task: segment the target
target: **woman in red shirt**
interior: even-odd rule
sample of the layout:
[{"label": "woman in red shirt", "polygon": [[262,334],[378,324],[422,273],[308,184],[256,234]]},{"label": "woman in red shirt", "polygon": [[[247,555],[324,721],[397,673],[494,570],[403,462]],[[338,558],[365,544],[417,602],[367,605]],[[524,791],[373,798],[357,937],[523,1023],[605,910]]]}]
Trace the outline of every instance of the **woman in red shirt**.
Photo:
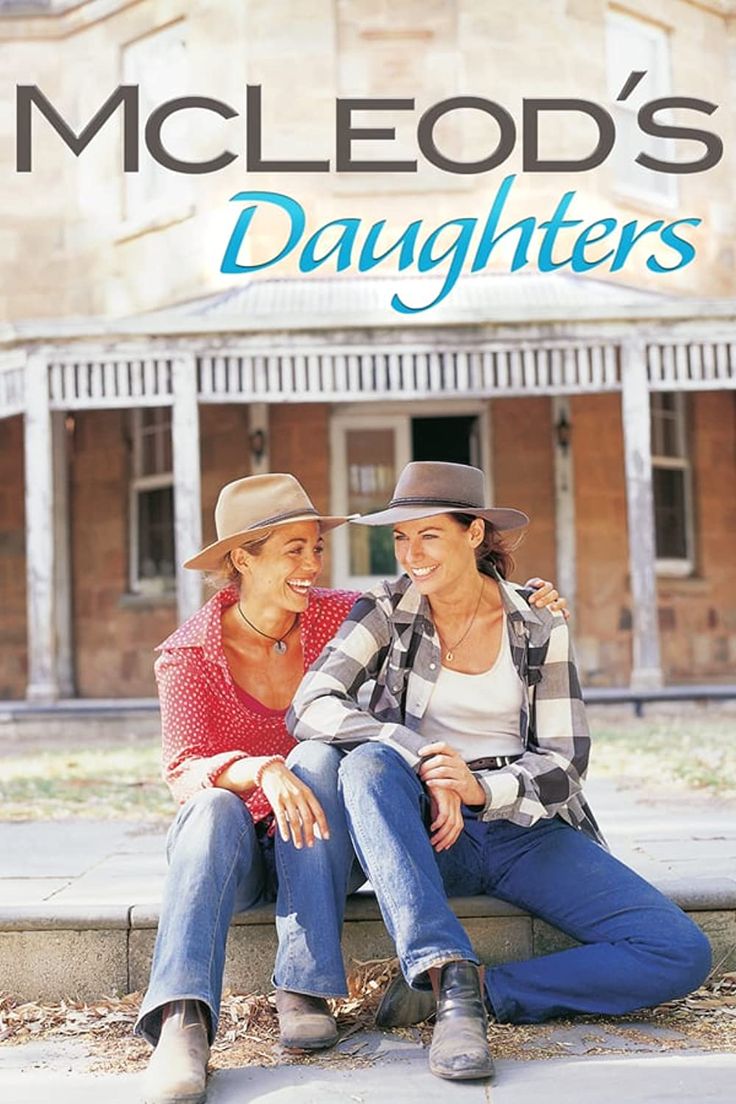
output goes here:
[{"label": "woman in red shirt", "polygon": [[[310,1049],[332,1045],[338,1034],[325,998],[347,994],[340,943],[345,897],[365,880],[353,851],[337,789],[338,753],[315,744],[312,763],[302,744],[297,775],[284,760],[295,744],[283,720],[302,676],[336,632],[358,595],[314,587],[321,568],[323,533],[349,519],[321,516],[293,475],[271,474],[237,480],[221,490],[215,516],[218,539],[184,566],[216,573],[226,585],[161,645],[155,668],[161,707],[165,776],[181,807],[166,839],[169,865],[150,981],[135,1030],[156,1047],[145,1078],[146,1104],[194,1104],[205,1099],[206,1063],[218,1021],[227,934],[232,914],[275,899],[279,947],[273,975],[282,1044]],[[550,584],[539,583],[535,604],[563,604]]]}]

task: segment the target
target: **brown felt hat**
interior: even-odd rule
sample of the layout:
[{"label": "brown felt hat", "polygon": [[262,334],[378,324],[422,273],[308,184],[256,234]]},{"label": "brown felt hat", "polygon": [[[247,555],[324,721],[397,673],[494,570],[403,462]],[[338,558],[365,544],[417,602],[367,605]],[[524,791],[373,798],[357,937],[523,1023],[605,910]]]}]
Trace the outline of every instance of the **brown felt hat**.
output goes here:
[{"label": "brown felt hat", "polygon": [[330,530],[343,524],[351,518],[320,515],[298,480],[290,474],[270,473],[236,480],[224,486],[219,494],[215,510],[215,524],[218,539],[184,563],[183,567],[198,570],[217,570],[226,554],[248,540],[264,536],[275,527],[301,521],[317,521],[322,531]]},{"label": "brown felt hat", "polygon": [[358,525],[387,525],[447,513],[460,513],[482,518],[490,522],[499,530],[512,530],[528,524],[529,517],[519,509],[492,507],[487,504],[484,475],[480,469],[467,465],[434,461],[417,461],[408,464],[400,474],[393,496],[386,509],[355,519]]}]

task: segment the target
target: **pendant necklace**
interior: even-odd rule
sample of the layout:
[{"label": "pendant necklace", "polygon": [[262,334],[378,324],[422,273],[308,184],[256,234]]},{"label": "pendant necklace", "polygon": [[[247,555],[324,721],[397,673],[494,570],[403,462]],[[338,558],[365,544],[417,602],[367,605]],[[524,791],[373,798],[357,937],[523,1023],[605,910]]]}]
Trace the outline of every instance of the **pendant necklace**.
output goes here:
[{"label": "pendant necklace", "polygon": [[299,614],[295,614],[294,620],[286,633],[281,637],[274,637],[258,628],[247,618],[238,600],[237,608],[242,618],[250,628],[261,636],[273,641],[272,649],[276,654],[281,655],[285,654],[287,650],[287,645],[286,641],[296,626],[299,620]]},{"label": "pendant necklace", "polygon": [[462,635],[453,645],[449,645],[445,653],[445,660],[451,662],[454,660],[454,651],[461,645],[468,635],[475,621],[479,608],[483,592],[483,580],[481,579],[478,599],[474,611],[468,624]]}]

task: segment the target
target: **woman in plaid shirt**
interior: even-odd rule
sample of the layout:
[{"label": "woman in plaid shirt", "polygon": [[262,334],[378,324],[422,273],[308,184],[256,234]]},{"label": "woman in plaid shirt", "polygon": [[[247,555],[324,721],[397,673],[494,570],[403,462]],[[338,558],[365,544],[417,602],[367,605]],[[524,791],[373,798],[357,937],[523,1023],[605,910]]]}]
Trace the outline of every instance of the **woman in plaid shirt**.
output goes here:
[{"label": "woman in plaid shirt", "polygon": [[[325,770],[339,759],[340,788],[355,852],[370,879],[398,953],[404,977],[415,990],[434,990],[438,1012],[430,1054],[431,1072],[449,1079],[487,1078],[493,1070],[486,1037],[486,1007],[498,1022],[534,1022],[569,1013],[624,1013],[686,994],[702,982],[710,967],[710,944],[688,917],[658,891],[608,853],[582,792],[591,739],[564,617],[528,607],[521,589],[504,581],[511,563],[496,533],[526,524],[526,514],[486,507],[482,471],[461,465],[420,461],[405,468],[388,509],[360,522],[393,525],[397,558],[406,575],[363,596],[303,681],[286,720],[315,769],[315,746],[321,747]],[[491,967],[483,978],[471,943],[447,902],[447,896],[483,894],[499,896],[549,921],[583,945],[538,959]],[[375,682],[369,706],[358,703],[358,692],[369,681]]]},{"label": "woman in plaid shirt", "polygon": [[[236,480],[221,489],[215,513],[217,539],[184,565],[213,573],[224,586],[162,644],[155,668],[161,709],[164,775],[180,808],[166,842],[169,863],[150,981],[135,1029],[155,1047],[144,1081],[145,1104],[198,1104],[205,1099],[206,1062],[218,1022],[227,935],[232,915],[275,898],[279,946],[273,974],[282,1043],[310,1050],[330,1045],[338,1038],[335,1021],[324,998],[347,994],[340,936],[346,892],[365,881],[352,849],[337,783],[337,763],[311,771],[307,755],[293,772],[285,759],[296,745],[285,726],[285,713],[302,676],[336,632],[359,594],[315,587],[321,568],[324,533],[348,519],[320,515],[297,480],[289,474],[273,473]],[[535,602],[561,604],[552,586],[539,581]]]}]

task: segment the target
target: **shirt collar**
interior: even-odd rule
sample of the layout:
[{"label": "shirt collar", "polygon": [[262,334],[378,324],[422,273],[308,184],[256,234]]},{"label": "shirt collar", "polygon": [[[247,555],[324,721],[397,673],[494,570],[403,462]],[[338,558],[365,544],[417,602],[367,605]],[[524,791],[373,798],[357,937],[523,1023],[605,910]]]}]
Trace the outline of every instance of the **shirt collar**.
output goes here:
[{"label": "shirt collar", "polygon": [[513,621],[522,621],[526,624],[542,625],[544,623],[539,611],[530,605],[526,599],[533,591],[505,581],[494,569],[493,576],[499,585],[502,600],[508,618]]},{"label": "shirt collar", "polygon": [[222,644],[221,616],[223,611],[238,600],[238,591],[236,587],[229,585],[216,592],[201,609],[186,621],[158,646],[157,651],[181,648],[198,647],[202,649],[205,658],[213,663],[222,664],[225,660]]},{"label": "shirt collar", "polygon": [[[509,620],[539,625],[543,623],[538,611],[530,606],[526,598],[528,591],[503,579],[497,571],[491,568],[491,576],[498,583],[502,601]],[[431,614],[427,598],[419,592],[407,574],[398,579],[398,587],[401,595],[394,611],[394,618],[397,623],[410,623],[423,616],[428,624],[432,624]]]},{"label": "shirt collar", "polygon": [[407,574],[401,576],[397,582],[400,598],[394,610],[394,620],[398,623],[411,623],[421,616],[431,623],[431,618],[429,604],[427,598],[421,594]]}]

